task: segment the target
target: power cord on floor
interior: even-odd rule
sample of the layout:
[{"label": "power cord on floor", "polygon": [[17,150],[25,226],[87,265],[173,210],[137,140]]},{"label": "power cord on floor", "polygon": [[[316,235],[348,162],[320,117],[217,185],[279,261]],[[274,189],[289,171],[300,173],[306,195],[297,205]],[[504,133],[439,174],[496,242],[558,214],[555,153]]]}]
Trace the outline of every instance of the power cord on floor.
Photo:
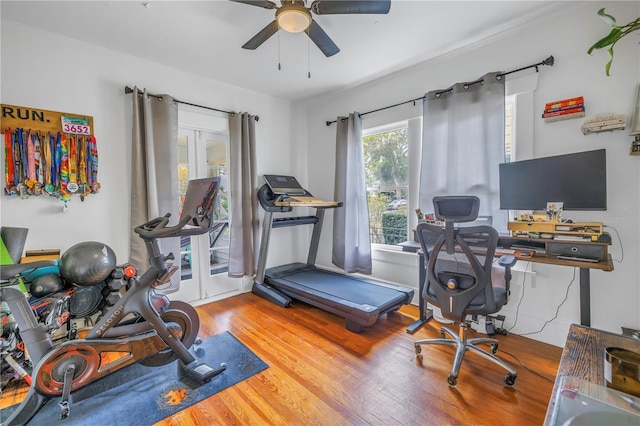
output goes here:
[{"label": "power cord on floor", "polygon": [[528,371],[542,378],[543,379],[553,383],[555,382],[555,379],[552,379],[546,376],[539,372],[532,369],[526,365],[515,355],[503,350],[500,350],[501,353],[509,356],[513,358],[524,368]]}]

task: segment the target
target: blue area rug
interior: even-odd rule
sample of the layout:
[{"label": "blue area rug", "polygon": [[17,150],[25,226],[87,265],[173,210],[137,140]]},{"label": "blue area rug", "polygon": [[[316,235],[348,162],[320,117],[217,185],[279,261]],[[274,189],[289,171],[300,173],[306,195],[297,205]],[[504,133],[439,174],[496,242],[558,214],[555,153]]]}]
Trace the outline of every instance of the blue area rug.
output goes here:
[{"label": "blue area rug", "polygon": [[[190,350],[199,361],[205,361],[210,367],[217,368],[221,362],[227,363],[227,369],[208,383],[199,386],[187,379],[180,379],[178,372],[177,361],[160,367],[146,367],[139,364],[132,365],[74,392],[71,396],[70,413],[68,418],[60,420],[59,398],[53,398],[38,412],[28,425],[93,425],[136,426],[151,425],[254,375],[269,367],[229,332],[225,332],[203,340],[200,345],[194,345]],[[0,411],[0,419],[6,419],[17,405]]]}]

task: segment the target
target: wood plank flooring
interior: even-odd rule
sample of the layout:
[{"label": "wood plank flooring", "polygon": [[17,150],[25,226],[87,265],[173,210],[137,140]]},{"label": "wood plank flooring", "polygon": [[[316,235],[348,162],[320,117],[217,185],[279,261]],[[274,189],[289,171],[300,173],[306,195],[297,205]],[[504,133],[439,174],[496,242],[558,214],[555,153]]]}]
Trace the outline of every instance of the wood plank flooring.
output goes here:
[{"label": "wood plank flooring", "polygon": [[[288,309],[281,308],[253,294],[248,293],[198,307],[201,322],[200,335],[206,337],[228,330],[269,365],[268,369],[156,424],[159,425],[374,425],[539,425],[543,423],[562,349],[515,335],[497,336],[500,342],[499,355],[518,370],[518,381],[512,389],[503,385],[504,371],[498,366],[467,351],[456,388],[449,387],[446,380],[453,361],[453,347],[423,346],[421,362],[415,357],[414,340],[440,336],[439,324],[432,320],[412,336],[404,330],[419,314],[414,306],[385,316],[359,335],[346,331],[343,319],[297,301]],[[18,389],[7,388],[1,397],[5,402],[24,394]],[[525,368],[509,354],[514,355],[530,369]]]}]

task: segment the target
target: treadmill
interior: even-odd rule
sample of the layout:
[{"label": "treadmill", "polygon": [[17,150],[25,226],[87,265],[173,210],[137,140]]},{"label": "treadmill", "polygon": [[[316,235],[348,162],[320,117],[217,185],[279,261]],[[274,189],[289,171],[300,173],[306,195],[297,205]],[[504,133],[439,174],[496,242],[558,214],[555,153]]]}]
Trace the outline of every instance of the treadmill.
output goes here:
[{"label": "treadmill", "polygon": [[[256,294],[284,308],[290,307],[293,298],[345,318],[347,331],[360,332],[366,327],[373,325],[380,316],[396,310],[412,301],[414,290],[407,287],[379,282],[371,279],[357,277],[319,268],[315,264],[325,209],[342,207],[342,202],[327,202],[314,197],[298,183],[294,176],[264,175],[266,183],[258,190],[258,200],[265,212],[256,276],[252,290]],[[293,263],[270,268],[265,270],[271,230],[275,228],[313,224],[313,230],[307,263]],[[292,211],[294,207],[314,207],[317,213],[312,216],[274,218],[274,213],[287,213]]]}]

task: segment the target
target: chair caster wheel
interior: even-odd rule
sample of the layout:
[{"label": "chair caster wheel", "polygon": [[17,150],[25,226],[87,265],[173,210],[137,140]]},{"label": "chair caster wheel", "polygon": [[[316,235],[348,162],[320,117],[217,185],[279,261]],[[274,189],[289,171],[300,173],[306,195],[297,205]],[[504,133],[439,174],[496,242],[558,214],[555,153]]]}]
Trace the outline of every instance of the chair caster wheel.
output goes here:
[{"label": "chair caster wheel", "polygon": [[416,345],[415,348],[415,353],[416,355],[420,355],[422,350],[421,346],[420,345]]},{"label": "chair caster wheel", "polygon": [[516,375],[509,373],[511,374],[507,374],[504,378],[504,383],[508,386],[514,386],[516,381],[517,377]]},{"label": "chair caster wheel", "polygon": [[457,383],[457,376],[453,375],[454,374],[449,374],[447,378],[447,380],[448,384],[452,387],[456,387]]},{"label": "chair caster wheel", "polygon": [[490,350],[491,354],[495,355],[498,351],[498,343],[494,343],[490,345]]}]

